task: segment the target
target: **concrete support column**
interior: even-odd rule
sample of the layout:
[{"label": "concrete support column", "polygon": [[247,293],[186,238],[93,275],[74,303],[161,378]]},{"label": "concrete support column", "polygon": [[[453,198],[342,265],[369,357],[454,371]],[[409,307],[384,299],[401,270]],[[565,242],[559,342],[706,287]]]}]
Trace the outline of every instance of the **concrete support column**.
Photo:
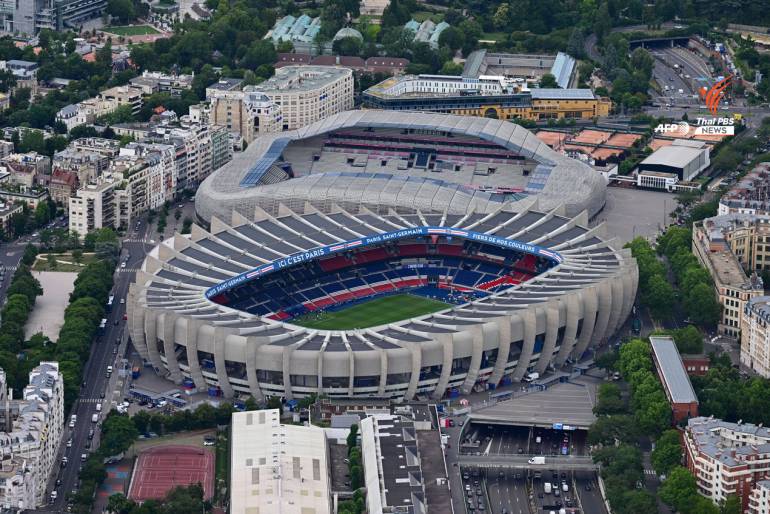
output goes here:
[{"label": "concrete support column", "polygon": [[[282,364],[285,398],[288,400],[294,399],[291,383],[290,372],[291,356],[294,350],[294,345],[283,347]],[[319,393],[321,384],[318,384]]]},{"label": "concrete support column", "polygon": [[612,306],[612,289],[609,281],[606,280],[597,285],[598,299],[598,316],[592,340],[595,347],[601,346],[609,335],[608,328],[610,313]]},{"label": "concrete support column", "polygon": [[257,371],[257,355],[259,347],[265,342],[260,342],[258,337],[251,336],[246,338],[245,356],[247,377],[247,381],[249,385],[250,392],[257,402],[261,403],[264,402],[264,395],[258,383]]},{"label": "concrete support column", "polygon": [[436,387],[432,394],[432,398],[439,401],[443,396],[444,392],[448,385],[451,374],[452,363],[454,358],[454,348],[451,334],[445,334],[431,334],[442,346],[443,353],[442,358],[442,369],[440,377]]},{"label": "concrete support column", "polygon": [[[422,365],[422,358],[420,345],[416,345],[412,343],[409,343],[403,346],[410,351],[411,357],[412,367],[410,381],[405,396],[405,400],[412,400],[416,394],[416,390],[418,386],[420,373]],[[395,340],[391,342],[398,344]]]},{"label": "concrete support column", "polygon": [[483,349],[483,331],[480,326],[464,326],[465,329],[472,334],[472,350],[471,361],[469,365],[469,369],[467,373],[466,378],[461,387],[461,392],[464,394],[470,393],[477,380],[480,368]]},{"label": "concrete support column", "polygon": [[234,392],[229,380],[225,363],[226,347],[226,339],[229,337],[228,330],[222,327],[217,327],[214,331],[214,342],[216,350],[214,355],[215,361],[216,372],[218,380],[219,386],[225,398],[233,398]]},{"label": "concrete support column", "polygon": [[145,318],[145,332],[147,340],[147,347],[149,360],[158,373],[166,374],[160,371],[165,369],[165,367],[160,359],[159,353],[157,349],[157,340],[158,336],[157,332],[157,311],[151,310],[147,310]]},{"label": "concrete support column", "polygon": [[169,374],[169,378],[176,384],[181,384],[183,378],[175,352],[175,329],[177,314],[169,311],[162,314],[164,340],[164,352],[166,357]]},{"label": "concrete support column", "polygon": [[386,387],[387,383],[388,367],[388,358],[387,351],[381,348],[376,349],[378,350],[380,357],[380,379],[378,389],[378,395],[381,397],[385,395]]},{"label": "concrete support column", "polygon": [[552,360],[556,344],[560,322],[559,317],[559,307],[557,302],[553,301],[549,301],[545,309],[546,317],[546,327],[544,344],[539,358],[535,366],[535,371],[541,374],[543,374]]},{"label": "concrete support column", "polygon": [[569,295],[564,299],[566,306],[566,320],[564,336],[560,349],[555,359],[555,363],[558,367],[562,366],[573,350],[576,345],[576,335],[578,322],[582,305],[578,294],[573,293]]},{"label": "concrete support column", "polygon": [[593,337],[598,306],[598,294],[595,287],[591,287],[584,290],[580,293],[583,310],[583,322],[581,331],[577,343],[573,352],[573,358],[578,359],[585,351]]},{"label": "concrete support column", "polygon": [[521,381],[527,371],[530,360],[534,352],[534,347],[537,328],[536,323],[537,319],[536,314],[536,309],[529,308],[521,312],[521,318],[523,325],[524,333],[522,350],[516,367],[513,372],[512,379],[515,383]]},{"label": "concrete support column", "polygon": [[490,376],[488,382],[497,385],[502,379],[510,352],[512,339],[511,332],[511,319],[508,315],[497,320],[497,330],[499,339],[497,360]]},{"label": "concrete support column", "polygon": [[187,318],[187,355],[190,372],[191,377],[198,391],[203,392],[207,390],[208,386],[202,373],[198,356],[198,341],[199,331],[202,326],[201,321]]}]

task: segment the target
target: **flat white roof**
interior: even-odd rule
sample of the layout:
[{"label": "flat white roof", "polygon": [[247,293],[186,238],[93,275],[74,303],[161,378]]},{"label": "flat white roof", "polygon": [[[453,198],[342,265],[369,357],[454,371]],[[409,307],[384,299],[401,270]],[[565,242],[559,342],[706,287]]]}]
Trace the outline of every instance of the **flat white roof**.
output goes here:
[{"label": "flat white roof", "polygon": [[686,403],[699,402],[690,381],[678,350],[673,339],[668,336],[651,336],[649,339],[658,364],[658,370],[665,387],[670,393],[671,401],[675,403]]},{"label": "flat white roof", "polygon": [[279,512],[283,514],[331,514],[328,456],[325,433],[322,428],[311,426],[282,425],[278,409],[232,413],[231,454],[231,483],[230,512],[234,514],[269,514]]},{"label": "flat white roof", "polygon": [[662,165],[681,168],[684,168],[692,162],[698,159],[705,150],[701,148],[694,148],[690,146],[678,145],[671,145],[660,148],[643,160],[640,165]]}]

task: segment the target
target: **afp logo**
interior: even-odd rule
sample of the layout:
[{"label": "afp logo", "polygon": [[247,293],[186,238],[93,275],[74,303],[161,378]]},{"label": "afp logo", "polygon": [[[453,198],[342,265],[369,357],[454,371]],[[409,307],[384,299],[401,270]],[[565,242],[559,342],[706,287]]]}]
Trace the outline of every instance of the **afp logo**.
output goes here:
[{"label": "afp logo", "polygon": [[699,92],[700,96],[705,102],[707,108],[712,115],[716,115],[718,111],[719,103],[724,94],[724,90],[730,85],[732,76],[731,74],[716,83],[710,88],[702,87]]},{"label": "afp logo", "polygon": [[681,121],[681,122],[669,124],[658,124],[654,129],[655,134],[672,134],[686,136],[690,130],[690,126],[687,122]]}]

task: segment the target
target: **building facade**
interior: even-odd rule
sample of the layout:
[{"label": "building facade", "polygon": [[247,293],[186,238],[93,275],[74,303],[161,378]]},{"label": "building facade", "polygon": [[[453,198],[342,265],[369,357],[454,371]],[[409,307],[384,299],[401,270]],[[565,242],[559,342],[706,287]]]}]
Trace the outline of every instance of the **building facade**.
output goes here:
[{"label": "building facade", "polygon": [[755,215],[770,215],[770,163],[766,162],[757,165],[752,171],[747,174],[725,194],[719,199],[718,215],[731,214],[735,213]]},{"label": "building facade", "polygon": [[123,181],[121,176],[108,173],[101,176],[97,183],[86,184],[77,191],[75,195],[69,198],[69,230],[83,236],[92,230],[107,227],[117,227],[119,218],[116,214],[116,191],[120,188]]},{"label": "building facade", "polygon": [[770,328],[770,296],[758,296],[751,299],[746,303],[741,321],[741,333],[740,362],[762,376],[770,378]]},{"label": "building facade", "polygon": [[57,362],[42,362],[29,373],[29,384],[23,389],[21,399],[12,399],[4,371],[0,370],[0,451],[2,458],[0,477],[6,479],[0,483],[0,506],[15,512],[40,507],[47,504],[47,482],[53,469],[58,466],[57,453],[64,425],[63,382]]},{"label": "building facade", "polygon": [[765,294],[762,280],[755,271],[757,263],[753,249],[756,241],[764,241],[764,236],[757,237],[756,225],[749,219],[741,219],[742,215],[716,216],[693,224],[693,253],[714,279],[715,292],[722,307],[721,317],[718,326],[718,333],[731,337],[739,338],[742,317],[746,303],[753,298]]},{"label": "building facade", "polygon": [[758,493],[753,492],[756,484],[770,475],[770,432],[767,428],[747,423],[743,424],[731,423],[713,418],[698,417],[690,419],[684,432],[685,459],[687,467],[695,476],[698,492],[718,504],[722,503],[731,495],[737,495],[742,505],[742,512],[749,508],[750,498]]},{"label": "building facade", "polygon": [[375,109],[428,111],[508,120],[523,119],[535,121],[566,118],[585,119],[608,115],[611,108],[611,101],[596,96],[590,89],[571,89],[549,88],[527,89],[524,79],[510,79],[503,76],[482,76],[475,78],[460,76],[419,75],[406,75],[390,78],[364,91],[363,96],[364,107]]},{"label": "building facade", "polygon": [[107,0],[24,0],[20,1],[9,2],[5,9],[0,10],[0,20],[2,31],[27,36],[34,36],[42,29],[48,29],[58,31],[68,28],[76,29],[82,26],[83,22],[101,16],[107,4]]}]

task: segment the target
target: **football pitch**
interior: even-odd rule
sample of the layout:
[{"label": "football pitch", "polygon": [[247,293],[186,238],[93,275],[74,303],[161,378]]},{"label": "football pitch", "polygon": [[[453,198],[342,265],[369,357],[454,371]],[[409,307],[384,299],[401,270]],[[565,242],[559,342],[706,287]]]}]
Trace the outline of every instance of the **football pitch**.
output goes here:
[{"label": "football pitch", "polygon": [[121,36],[133,36],[142,35],[159,34],[159,31],[153,27],[148,25],[137,25],[133,26],[119,26],[107,27],[101,30],[109,33]]},{"label": "football pitch", "polygon": [[346,330],[376,326],[428,314],[449,308],[449,304],[428,298],[407,294],[398,294],[373,299],[338,311],[314,313],[308,313],[292,321],[298,325],[313,329],[330,330]]}]

